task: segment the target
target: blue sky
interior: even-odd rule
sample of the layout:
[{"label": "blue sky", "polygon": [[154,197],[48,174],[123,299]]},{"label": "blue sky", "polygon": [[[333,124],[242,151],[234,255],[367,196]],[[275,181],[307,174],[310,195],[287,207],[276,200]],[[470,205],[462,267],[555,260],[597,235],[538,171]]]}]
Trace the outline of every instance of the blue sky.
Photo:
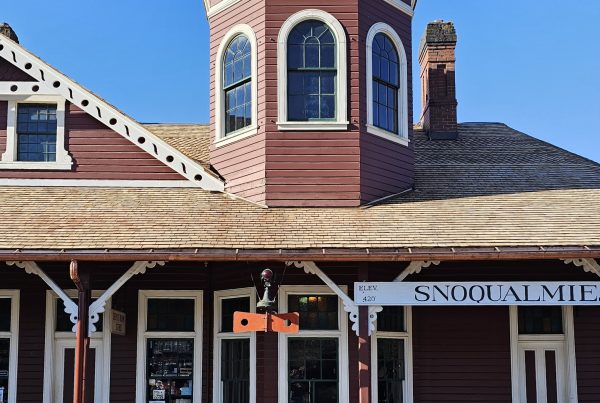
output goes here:
[{"label": "blue sky", "polygon": [[[498,121],[600,162],[600,46],[597,42],[597,27],[600,20],[600,0],[419,0],[413,24],[413,42],[417,45],[426,23],[435,19],[449,20],[456,24],[459,40],[457,51],[457,95],[459,103],[459,121]],[[0,19],[10,23],[17,32],[23,45],[54,66],[142,122],[208,122],[208,29],[201,0],[106,0],[95,2],[60,0],[48,7],[47,1],[28,0],[9,3],[2,8]],[[417,79],[414,84],[415,122],[420,112],[419,84]],[[418,79],[418,66],[414,64],[414,77]]]}]

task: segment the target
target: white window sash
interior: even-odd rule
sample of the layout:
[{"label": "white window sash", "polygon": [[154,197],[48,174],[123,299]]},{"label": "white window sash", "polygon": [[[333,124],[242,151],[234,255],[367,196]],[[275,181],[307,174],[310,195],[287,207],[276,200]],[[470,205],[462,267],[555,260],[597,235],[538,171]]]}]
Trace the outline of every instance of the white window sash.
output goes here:
[{"label": "white window sash", "polygon": [[371,339],[371,391],[372,401],[376,402],[378,398],[378,372],[377,359],[378,347],[377,343],[378,339],[395,339],[404,341],[405,376],[405,380],[403,390],[403,402],[410,403],[413,401],[413,358],[412,335],[412,307],[406,306],[404,309],[404,322],[405,331],[401,332],[375,331]]},{"label": "white window sash", "polygon": [[[392,27],[382,22],[378,22],[371,26],[366,39],[366,63],[367,115],[367,132],[397,143],[407,146],[409,142],[408,108],[407,73],[407,58],[405,49],[400,37]],[[386,130],[373,125],[373,77],[372,54],[372,44],[375,37],[378,33],[383,33],[390,39],[395,46],[399,57],[399,79],[398,100],[397,98],[398,112],[397,120],[398,128],[398,134]]]},{"label": "white window sash", "polygon": [[[203,321],[203,290],[139,290],[138,297],[138,324],[137,347],[136,384],[136,403],[144,403],[149,400],[146,396],[147,387],[146,383],[147,379],[146,373],[147,361],[146,343],[148,339],[164,338],[187,339],[192,339],[194,342],[193,359],[192,392],[194,401],[202,401],[202,361],[203,345],[202,341]],[[147,308],[149,299],[190,299],[194,300],[194,331],[190,332],[169,332],[147,331]]]},{"label": "white window sash", "polygon": [[248,339],[250,342],[250,376],[249,383],[250,403],[256,403],[256,332],[232,333],[234,332],[220,332],[222,316],[221,302],[226,299],[245,297],[249,298],[250,308],[250,312],[255,312],[256,302],[256,292],[254,288],[245,288],[215,291],[214,294],[214,341],[213,364],[213,403],[222,403],[222,387],[220,378],[221,368],[221,362],[222,340],[233,340]]},{"label": "white window sash", "polygon": [[[347,105],[347,39],[346,34],[340,22],[333,16],[325,11],[313,9],[307,9],[294,14],[285,21],[278,34],[277,63],[278,77],[277,81],[278,97],[278,119],[277,124],[279,130],[311,130],[315,131],[336,130],[347,130],[348,126]],[[321,21],[329,26],[336,40],[336,64],[337,68],[336,95],[336,119],[331,121],[327,120],[309,121],[289,121],[287,110],[287,46],[288,36],[295,26],[304,21],[313,19]]]},{"label": "white window sash", "polygon": [[[296,334],[291,334],[279,333],[278,337],[279,359],[278,366],[279,370],[278,395],[278,403],[288,403],[288,338],[338,338],[338,402],[346,402],[349,400],[348,336],[348,330],[347,315],[343,308],[343,302],[328,286],[316,286],[302,285],[300,286],[281,286],[278,295],[279,312],[284,313],[288,311],[288,296],[293,295],[332,295],[338,297],[338,330],[301,330]],[[343,291],[347,291],[347,286],[339,286]]]},{"label": "white window sash", "polygon": [[[256,34],[252,28],[246,24],[239,24],[230,29],[222,39],[216,55],[215,66],[215,138],[215,145],[219,147],[242,139],[257,134],[258,130],[258,105],[257,86],[258,82],[257,77],[257,64],[258,54]],[[251,111],[251,124],[248,126],[230,133],[225,134],[225,95],[223,77],[224,64],[223,62],[226,50],[233,39],[240,34],[245,35],[249,40],[251,47],[251,98],[252,102]]]},{"label": "white window sash", "polygon": [[0,290],[0,298],[7,298],[11,300],[10,324],[10,331],[6,332],[0,332],[0,339],[9,339],[9,357],[8,390],[4,392],[9,394],[8,403],[17,403],[17,387],[18,365],[19,337],[19,324],[20,294],[19,290]]},{"label": "white window sash", "polygon": [[[30,169],[41,170],[71,170],[73,161],[66,148],[65,139],[65,127],[66,101],[63,97],[52,96],[34,95],[19,99],[9,99],[8,102],[6,140],[6,150],[2,155],[0,161],[0,169],[22,169],[26,170]],[[56,160],[47,162],[41,161],[17,161],[18,142],[17,123],[18,104],[32,104],[55,104],[57,108],[56,116],[57,120],[56,143]]]}]

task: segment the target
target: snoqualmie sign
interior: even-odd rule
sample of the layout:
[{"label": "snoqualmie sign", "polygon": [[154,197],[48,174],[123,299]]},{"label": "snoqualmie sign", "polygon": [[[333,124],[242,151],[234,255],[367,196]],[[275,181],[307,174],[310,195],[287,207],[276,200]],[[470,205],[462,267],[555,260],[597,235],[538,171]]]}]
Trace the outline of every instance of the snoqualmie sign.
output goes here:
[{"label": "snoqualmie sign", "polygon": [[408,282],[356,282],[355,287],[355,304],[360,305],[508,305],[600,305],[600,282],[434,282],[430,283]]}]

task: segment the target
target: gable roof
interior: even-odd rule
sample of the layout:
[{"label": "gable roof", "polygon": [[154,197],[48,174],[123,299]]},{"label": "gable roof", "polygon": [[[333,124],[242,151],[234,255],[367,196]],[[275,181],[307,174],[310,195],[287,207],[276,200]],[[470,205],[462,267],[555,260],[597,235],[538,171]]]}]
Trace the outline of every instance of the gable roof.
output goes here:
[{"label": "gable roof", "polygon": [[[559,253],[563,256],[600,255],[600,165],[499,124],[461,124],[458,141],[429,141],[421,131],[415,131],[416,179],[414,190],[363,208],[264,208],[239,200],[193,188],[162,189],[142,188],[0,188],[0,221],[0,255],[20,249],[17,254],[35,250],[54,250],[107,253],[129,253],[134,251],[174,258],[181,252],[188,258],[250,259],[267,256],[292,260],[310,252],[312,259],[326,260],[338,255],[350,259],[416,259],[426,251],[436,256],[477,256],[500,256],[504,250],[535,254],[540,257]],[[172,138],[194,137],[198,141],[207,133],[195,124],[161,129]],[[131,214],[138,210],[145,214]]]},{"label": "gable roof", "polygon": [[[25,49],[19,44],[0,34],[0,57],[36,80],[35,86],[39,86],[39,93],[58,95],[79,106],[91,116],[111,129],[201,188],[214,191],[224,191],[224,183],[215,175],[195,160],[189,157],[149,131],[143,126],[90,91],[84,88]],[[31,83],[25,82],[8,82],[13,95],[32,95],[36,93]]]}]

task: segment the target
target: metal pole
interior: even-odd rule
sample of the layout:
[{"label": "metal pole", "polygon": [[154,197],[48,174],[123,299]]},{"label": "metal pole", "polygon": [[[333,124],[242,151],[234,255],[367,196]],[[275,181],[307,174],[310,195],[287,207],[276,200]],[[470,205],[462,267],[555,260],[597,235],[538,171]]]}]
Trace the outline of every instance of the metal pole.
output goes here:
[{"label": "metal pole", "polygon": [[70,276],[77,288],[78,292],[78,318],[76,330],[75,364],[74,371],[74,382],[73,403],[88,403],[86,398],[87,382],[87,371],[89,356],[89,348],[90,344],[88,320],[89,316],[90,291],[89,284],[89,272],[80,272],[77,260],[72,260],[70,266]]}]

